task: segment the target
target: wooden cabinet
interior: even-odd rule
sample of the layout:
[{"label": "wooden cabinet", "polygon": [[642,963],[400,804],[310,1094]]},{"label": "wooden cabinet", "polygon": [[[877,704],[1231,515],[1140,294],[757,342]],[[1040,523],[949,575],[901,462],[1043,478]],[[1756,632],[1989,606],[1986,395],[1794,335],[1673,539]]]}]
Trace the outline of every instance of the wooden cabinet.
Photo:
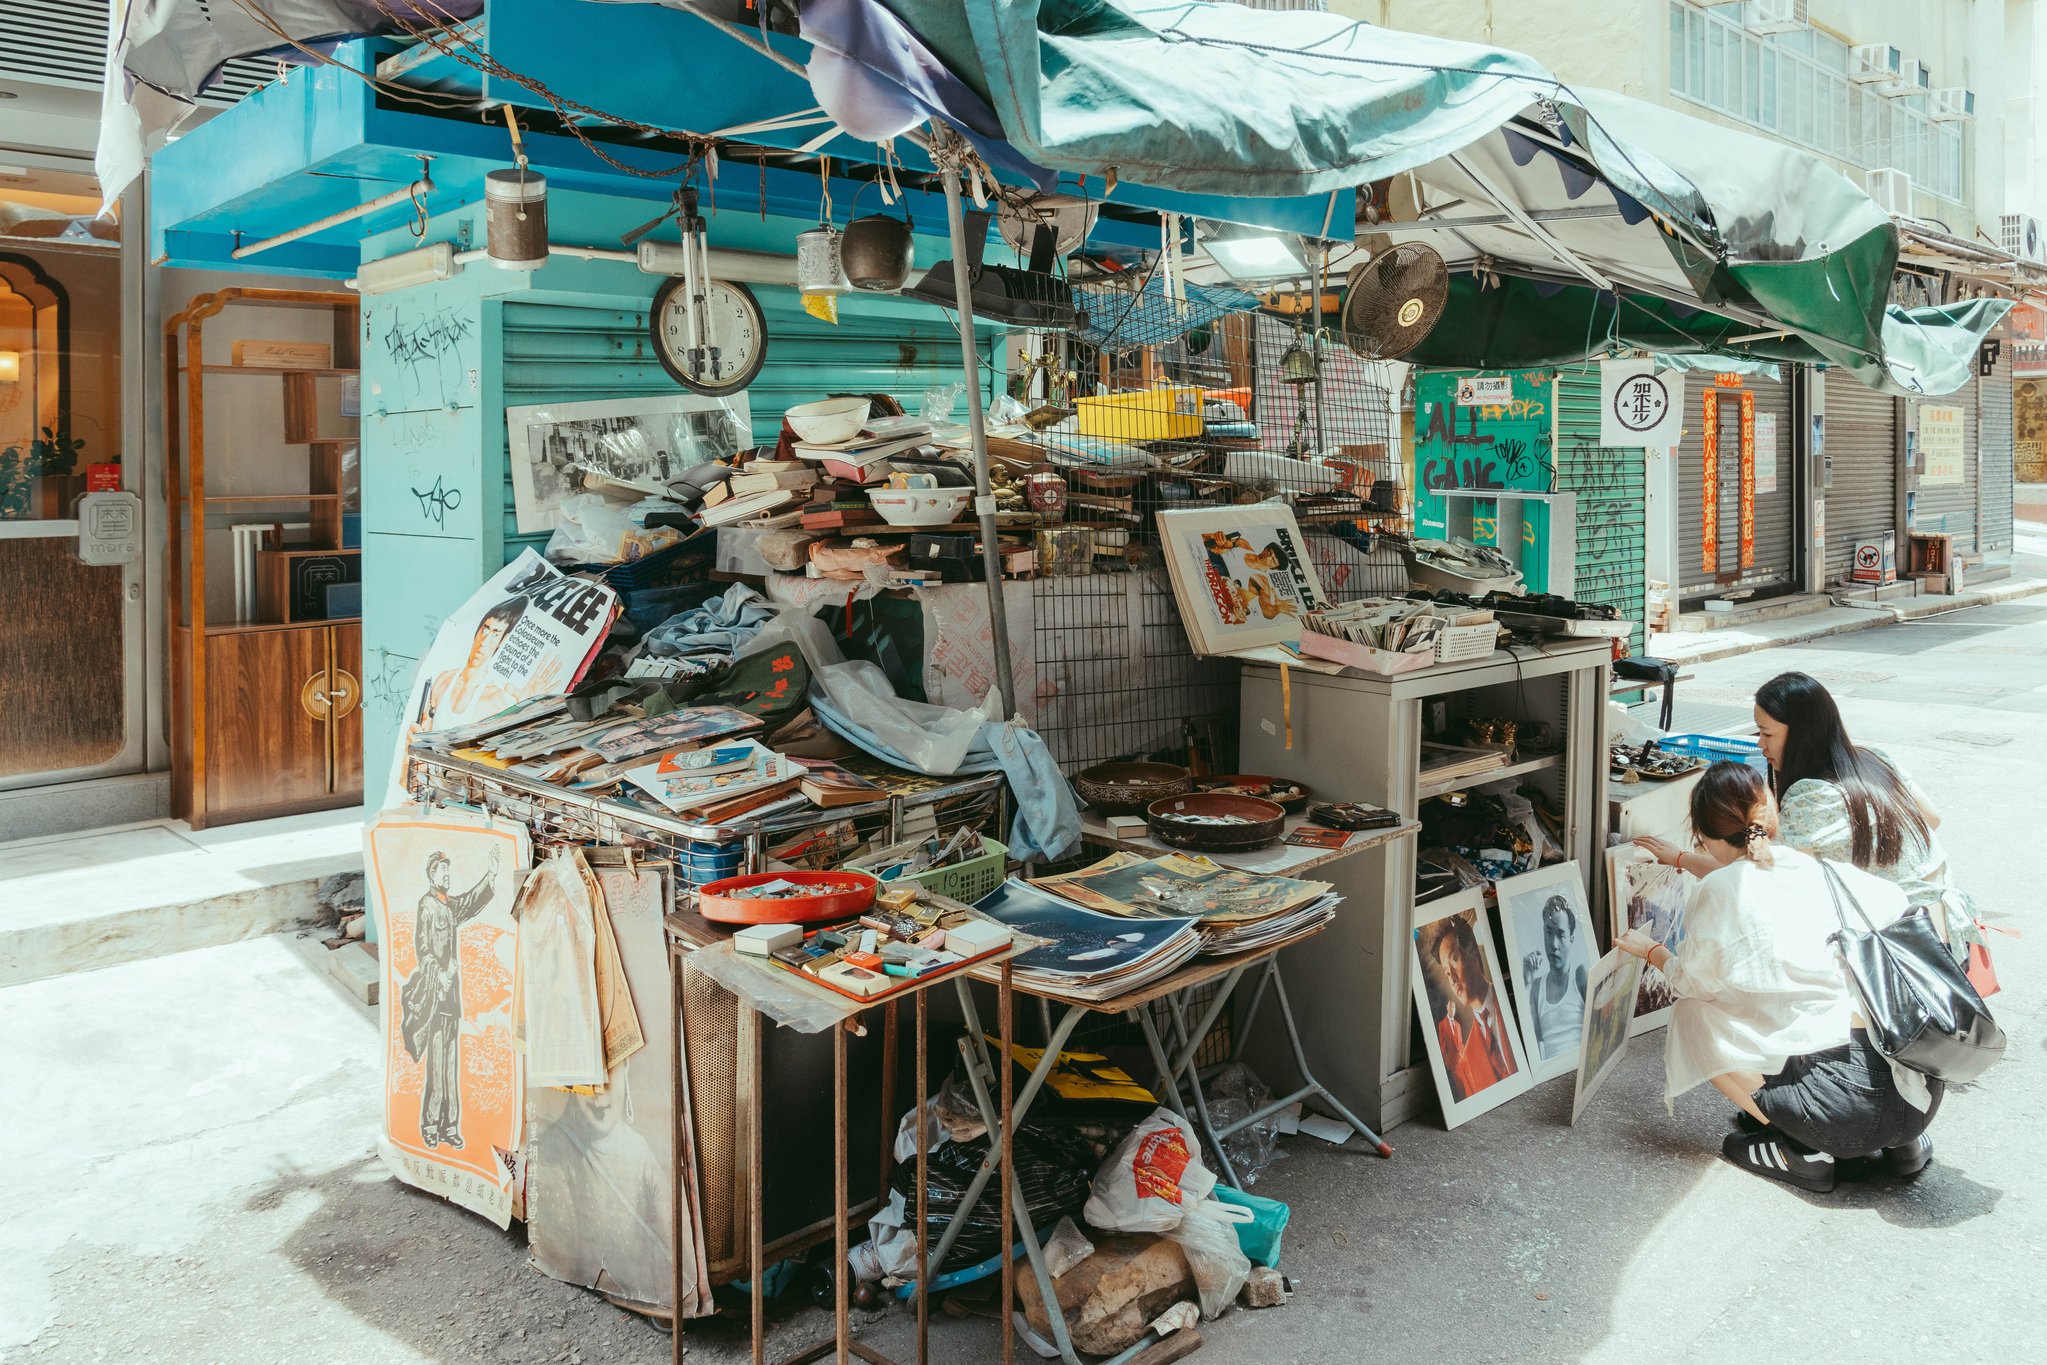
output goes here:
[{"label": "wooden cabinet", "polygon": [[[362,793],[361,634],[357,618],[328,619],[327,584],[355,579],[360,553],[346,530],[351,493],[343,472],[359,434],[340,385],[355,373],[359,303],[353,295],[236,287],[200,297],[166,324],[167,487],[172,608],[171,734],[174,812],[195,827],[358,804]],[[246,395],[275,394],[277,449],[240,430],[216,442],[209,467],[207,404],[210,380],[241,385],[243,421],[254,411]],[[221,334],[235,327],[269,325],[240,310],[252,307],[318,317],[333,339],[322,343],[233,338],[232,362],[221,363]],[[208,571],[235,576],[232,614],[223,598],[208,606]],[[332,363],[309,369],[294,362],[310,345]],[[215,426],[235,425],[233,408]]]},{"label": "wooden cabinet", "polygon": [[220,631],[212,635],[204,652],[204,729],[194,737],[196,751],[203,753],[203,820],[216,823],[320,809],[359,802],[362,788],[362,714],[354,662],[359,654],[359,627],[352,625],[309,625]]}]

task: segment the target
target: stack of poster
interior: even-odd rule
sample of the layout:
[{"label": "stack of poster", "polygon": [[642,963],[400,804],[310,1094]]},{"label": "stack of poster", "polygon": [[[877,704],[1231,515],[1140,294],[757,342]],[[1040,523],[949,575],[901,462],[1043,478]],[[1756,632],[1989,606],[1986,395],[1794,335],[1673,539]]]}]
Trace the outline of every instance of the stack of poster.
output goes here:
[{"label": "stack of poster", "polygon": [[1016,983],[1074,999],[1098,1003],[1140,988],[1172,972],[1200,951],[1202,940],[1193,917],[1171,916],[1144,919],[1098,913],[1041,892],[1012,877],[976,904],[979,911],[1011,929],[1046,941],[1042,946],[1012,960]]},{"label": "stack of poster", "polygon": [[1234,955],[1301,936],[1328,923],[1341,900],[1330,883],[1235,871],[1200,856],[1170,855],[1152,858],[1122,851],[1080,870],[1032,881],[1035,887],[1100,913],[1143,919],[1190,917],[1201,934],[1201,952],[1210,956]]}]

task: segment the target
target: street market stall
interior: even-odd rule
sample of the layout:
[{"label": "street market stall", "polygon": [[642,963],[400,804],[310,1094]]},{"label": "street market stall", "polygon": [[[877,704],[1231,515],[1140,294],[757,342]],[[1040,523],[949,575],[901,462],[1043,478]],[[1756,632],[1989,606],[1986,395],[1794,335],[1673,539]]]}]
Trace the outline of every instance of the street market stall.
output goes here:
[{"label": "street market stall", "polygon": [[[1904,314],[1882,298],[1896,244],[1845,180],[1792,154],[1735,184],[1673,148],[1698,132],[1563,85],[1523,56],[1306,15],[1202,5],[807,3],[797,25],[744,26],[701,4],[578,6],[576,44],[537,0],[500,0],[468,23],[402,18],[181,139],[156,160],[157,234],[170,260],[330,274],[363,295],[363,613],[370,882],[385,977],[388,1161],[403,1179],[530,1231],[538,1266],[679,1325],[746,1280],[756,1341],[778,1260],[832,1279],[836,1356],[850,1358],[849,1279],[926,1296],[1000,1276],[1006,1354],[1013,1257],[1026,1258],[1025,1316],[1062,1358],[1130,1351],[1158,1317],[1278,1301],[1276,1213],[1244,1191],[1285,1123],[1390,1156],[1377,1132],[1424,1107],[1423,1066],[1452,1125],[1578,1060],[1570,964],[1511,977],[1553,934],[1596,956],[1608,644],[1632,625],[1576,591],[1572,555],[1515,561],[1474,530],[1500,513],[1481,482],[1434,535],[1397,413],[1410,362],[1443,366],[1447,438],[1534,395],[1595,392],[1600,365],[1638,347],[1836,363],[1869,385],[1937,392],[1998,306]],[[1170,1217],[1126,1191],[1141,1153],[1168,1148],[1190,1173]],[[1115,1314],[1075,1286],[1178,1254],[1177,1267]],[[952,1029],[959,1060],[928,1102],[927,1027]],[[893,1000],[915,995],[916,1073],[903,1085]],[[1370,1054],[1358,1075],[1304,1042],[1296,1011],[1323,1037]],[[1577,511],[1553,477],[1518,498]],[[972,984],[1000,989],[992,1044]],[[953,983],[959,1017],[931,1019],[939,983]],[[831,1125],[830,1170],[801,1149]],[[1043,1006],[1012,1018],[1011,987]]]}]

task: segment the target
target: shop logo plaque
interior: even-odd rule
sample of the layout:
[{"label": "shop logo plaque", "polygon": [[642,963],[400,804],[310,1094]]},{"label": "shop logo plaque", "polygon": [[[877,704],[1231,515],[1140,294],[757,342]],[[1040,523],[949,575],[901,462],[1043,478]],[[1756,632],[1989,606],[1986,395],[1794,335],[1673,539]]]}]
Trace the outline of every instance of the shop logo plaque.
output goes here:
[{"label": "shop logo plaque", "polygon": [[140,557],[142,524],[140,497],[131,491],[100,491],[86,494],[80,499],[78,509],[79,533],[77,554],[80,560],[89,565],[120,566],[135,562]]},{"label": "shop logo plaque", "polygon": [[1639,434],[1649,433],[1661,425],[1670,407],[1670,395],[1662,379],[1654,374],[1639,374],[1628,377],[1615,389],[1612,401],[1612,417],[1627,431]]}]

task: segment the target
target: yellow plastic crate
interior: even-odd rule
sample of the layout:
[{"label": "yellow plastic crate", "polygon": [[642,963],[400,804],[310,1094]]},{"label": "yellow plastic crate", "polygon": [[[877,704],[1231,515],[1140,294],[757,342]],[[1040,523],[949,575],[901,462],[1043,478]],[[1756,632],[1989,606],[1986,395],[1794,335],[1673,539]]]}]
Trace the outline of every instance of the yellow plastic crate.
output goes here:
[{"label": "yellow plastic crate", "polygon": [[1079,433],[1083,435],[1130,441],[1190,439],[1202,434],[1201,391],[1195,386],[1163,386],[1152,389],[1077,399]]}]

